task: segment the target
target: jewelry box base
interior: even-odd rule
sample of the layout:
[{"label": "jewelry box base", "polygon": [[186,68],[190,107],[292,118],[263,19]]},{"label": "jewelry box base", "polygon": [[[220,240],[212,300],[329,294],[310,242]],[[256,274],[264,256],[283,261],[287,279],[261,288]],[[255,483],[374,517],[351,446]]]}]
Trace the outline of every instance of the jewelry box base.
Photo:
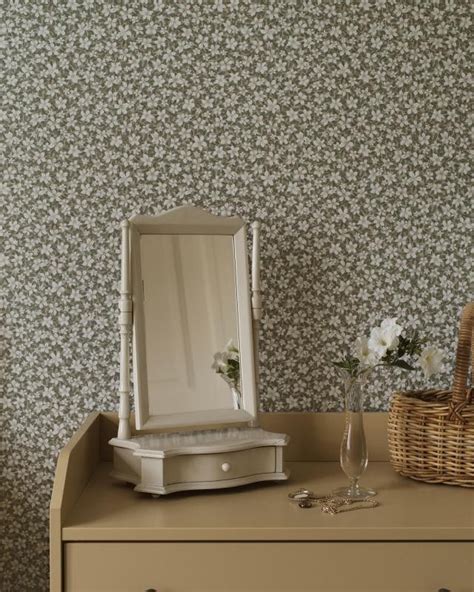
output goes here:
[{"label": "jewelry box base", "polygon": [[228,429],[139,436],[126,440],[114,438],[108,442],[114,447],[112,476],[119,480],[128,482],[135,485],[135,491],[162,495],[188,490],[208,490],[234,487],[264,481],[279,481],[288,479],[289,473],[283,468],[283,448],[290,439],[286,435],[267,432],[259,428],[228,428]]}]

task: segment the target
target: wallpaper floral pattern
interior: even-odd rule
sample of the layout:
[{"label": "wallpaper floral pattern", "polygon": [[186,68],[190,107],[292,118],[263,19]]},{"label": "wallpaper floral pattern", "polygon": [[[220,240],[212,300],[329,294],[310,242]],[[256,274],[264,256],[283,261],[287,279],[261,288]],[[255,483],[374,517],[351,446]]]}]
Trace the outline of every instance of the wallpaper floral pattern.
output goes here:
[{"label": "wallpaper floral pattern", "polygon": [[[57,453],[90,410],[116,408],[118,380],[117,309],[121,220],[135,213],[154,213],[185,203],[263,223],[263,276],[265,299],[261,359],[261,405],[264,410],[328,411],[342,409],[341,391],[330,363],[356,336],[388,315],[398,315],[400,322],[424,329],[449,353],[441,384],[449,384],[458,314],[462,304],[469,299],[471,226],[468,86],[472,36],[470,6],[467,1],[334,0],[306,2],[193,1],[181,2],[9,1],[1,21],[7,39],[2,68],[5,114],[2,121],[3,209],[6,214],[5,261],[6,317],[4,403],[6,529],[2,590],[47,590],[47,511]],[[386,410],[392,388],[420,384],[420,377],[380,374],[371,385],[368,408]]]}]

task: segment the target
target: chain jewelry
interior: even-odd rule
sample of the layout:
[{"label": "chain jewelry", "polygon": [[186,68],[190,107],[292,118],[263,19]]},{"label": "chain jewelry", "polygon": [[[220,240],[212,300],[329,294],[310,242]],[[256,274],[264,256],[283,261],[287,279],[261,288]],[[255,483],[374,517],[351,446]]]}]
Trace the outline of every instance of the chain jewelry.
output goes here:
[{"label": "chain jewelry", "polygon": [[289,500],[298,504],[298,507],[306,509],[316,506],[320,507],[322,513],[326,513],[330,515],[334,515],[338,513],[361,509],[367,509],[379,506],[379,502],[371,498],[366,498],[358,500],[354,500],[333,496],[316,495],[315,493],[307,489],[300,489],[288,495]]}]

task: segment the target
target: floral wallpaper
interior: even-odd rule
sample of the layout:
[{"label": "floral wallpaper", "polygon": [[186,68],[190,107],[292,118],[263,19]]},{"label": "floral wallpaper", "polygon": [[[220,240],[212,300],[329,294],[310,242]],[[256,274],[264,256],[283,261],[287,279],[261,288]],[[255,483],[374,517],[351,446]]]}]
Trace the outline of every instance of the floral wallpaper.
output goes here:
[{"label": "floral wallpaper", "polygon": [[[469,1],[336,0],[251,2],[238,0],[165,2],[59,1],[13,0],[6,4],[1,22],[6,41],[1,73],[5,116],[2,120],[3,210],[6,216],[4,249],[5,334],[3,431],[6,444],[2,478],[6,502],[2,590],[48,590],[48,507],[57,453],[90,411],[116,409],[119,370],[117,312],[121,220],[135,213],[152,214],[185,203],[262,222],[262,274],[265,306],[261,351],[261,407],[269,411],[332,411],[342,409],[341,388],[330,363],[358,336],[387,316],[397,316],[402,325],[419,327],[448,354],[444,373],[435,382],[449,385],[459,309],[470,297],[472,230],[469,155],[469,66],[473,44]],[[421,373],[408,377],[401,373],[380,373],[371,381],[366,407],[386,411],[391,389],[422,384]]]}]

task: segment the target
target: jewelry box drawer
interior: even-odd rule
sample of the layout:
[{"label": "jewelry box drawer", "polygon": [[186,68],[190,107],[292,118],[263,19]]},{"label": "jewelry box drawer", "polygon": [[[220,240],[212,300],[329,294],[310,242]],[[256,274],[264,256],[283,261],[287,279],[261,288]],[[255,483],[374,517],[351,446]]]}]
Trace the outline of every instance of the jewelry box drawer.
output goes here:
[{"label": "jewelry box drawer", "polygon": [[208,482],[240,478],[246,476],[274,472],[276,465],[276,452],[274,447],[268,446],[223,453],[188,455],[171,457],[164,460],[163,467],[164,474],[163,479],[165,485],[189,482]]},{"label": "jewelry box drawer", "polygon": [[403,542],[266,542],[93,542],[65,543],[65,592],[143,592],[150,590],[165,592],[346,592],[436,592],[443,588],[455,592],[471,592],[474,586],[473,565],[473,545],[469,543]]}]

